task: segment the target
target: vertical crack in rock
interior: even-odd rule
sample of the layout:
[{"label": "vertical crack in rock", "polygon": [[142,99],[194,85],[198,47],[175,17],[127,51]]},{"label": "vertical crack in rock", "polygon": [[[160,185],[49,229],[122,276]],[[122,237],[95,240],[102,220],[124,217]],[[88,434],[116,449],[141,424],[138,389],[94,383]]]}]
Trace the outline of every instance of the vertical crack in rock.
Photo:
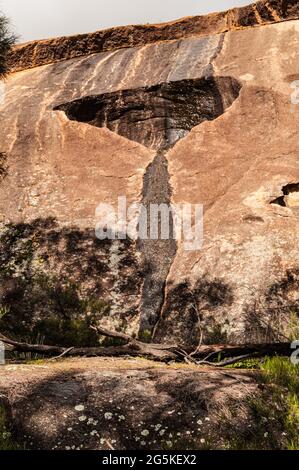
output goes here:
[{"label": "vertical crack in rock", "polygon": [[8,173],[7,158],[8,158],[6,154],[2,152],[0,152],[0,182],[6,177]]},{"label": "vertical crack in rock", "polygon": [[164,302],[164,297],[166,280],[176,253],[177,247],[173,232],[173,220],[171,211],[168,211],[169,217],[169,239],[161,239],[161,216],[158,220],[159,238],[153,241],[150,237],[150,207],[154,204],[158,205],[165,204],[169,209],[171,202],[171,189],[169,180],[168,163],[166,156],[166,150],[159,150],[153,161],[148,167],[144,176],[143,196],[142,203],[147,211],[147,233],[148,239],[140,239],[138,248],[142,254],[144,274],[144,281],[140,309],[141,315],[139,336],[144,339],[151,338],[155,326],[160,316]]},{"label": "vertical crack in rock", "polygon": [[[166,153],[179,140],[188,135],[192,128],[207,120],[213,120],[223,114],[239,95],[241,87],[240,83],[231,77],[215,77],[211,75],[205,78],[175,81],[137,89],[125,90],[94,96],[89,96],[57,106],[53,109],[64,111],[70,120],[82,122],[98,127],[105,127],[120,135],[157,151],[155,158],[148,167],[144,176],[143,198],[142,202],[147,210],[147,239],[139,239],[138,247],[142,254],[144,277],[140,309],[141,317],[139,335],[145,339],[150,339],[163,309],[166,281],[176,253],[176,242],[173,236],[173,222],[171,212],[169,216],[169,240],[162,239],[159,231],[159,239],[150,239],[150,204],[165,204],[170,208],[171,198],[171,191]],[[159,217],[159,229],[162,222]]]},{"label": "vertical crack in rock", "polygon": [[214,76],[215,74],[215,69],[214,64],[216,61],[216,60],[221,53],[224,46],[224,44],[226,33],[222,33],[219,37],[219,41],[214,53],[210,59],[208,64],[206,67],[205,72],[205,76]]}]

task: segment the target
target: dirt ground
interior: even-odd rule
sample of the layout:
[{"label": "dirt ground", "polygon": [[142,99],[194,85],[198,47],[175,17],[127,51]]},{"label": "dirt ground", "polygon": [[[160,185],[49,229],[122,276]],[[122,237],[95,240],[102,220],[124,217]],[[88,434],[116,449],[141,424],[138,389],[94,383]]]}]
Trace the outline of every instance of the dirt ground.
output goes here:
[{"label": "dirt ground", "polygon": [[185,449],[226,448],[227,433],[231,427],[239,426],[243,428],[249,425],[246,399],[258,393],[258,385],[255,371],[204,368],[180,365],[164,365],[141,359],[83,358],[51,361],[41,361],[29,364],[8,364],[0,368],[0,397],[15,439],[21,446],[30,449],[117,449],[121,450],[152,449]]}]

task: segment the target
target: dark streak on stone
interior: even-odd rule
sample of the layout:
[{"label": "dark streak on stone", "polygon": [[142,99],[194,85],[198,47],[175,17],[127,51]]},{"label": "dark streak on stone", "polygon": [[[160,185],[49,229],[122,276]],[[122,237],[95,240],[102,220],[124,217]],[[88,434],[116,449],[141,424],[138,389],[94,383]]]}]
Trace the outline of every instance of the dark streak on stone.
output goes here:
[{"label": "dark streak on stone", "polygon": [[[157,154],[153,161],[148,167],[145,173],[144,178],[143,194],[142,203],[147,209],[148,234],[149,240],[139,240],[139,249],[142,254],[142,261],[144,268],[144,279],[140,309],[141,316],[139,336],[143,337],[147,332],[150,337],[159,318],[165,299],[165,288],[166,280],[177,250],[177,244],[173,234],[173,220],[171,211],[169,215],[170,235],[169,240],[163,240],[160,235],[158,240],[153,240],[149,238],[150,212],[150,204],[165,204],[170,208],[172,191],[169,180],[168,163],[166,156],[166,151],[161,150]],[[159,233],[161,222],[159,219]]]}]

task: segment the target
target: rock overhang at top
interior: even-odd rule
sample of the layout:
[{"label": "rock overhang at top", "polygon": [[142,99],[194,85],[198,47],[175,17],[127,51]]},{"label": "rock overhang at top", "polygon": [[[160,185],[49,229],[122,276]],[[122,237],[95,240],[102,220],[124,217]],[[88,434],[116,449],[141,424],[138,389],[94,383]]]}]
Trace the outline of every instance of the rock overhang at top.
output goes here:
[{"label": "rock overhang at top", "polygon": [[162,41],[171,41],[196,36],[203,36],[223,33],[228,31],[291,20],[299,18],[299,4],[297,0],[262,0],[256,3],[240,8],[234,8],[223,12],[200,16],[188,17],[166,23],[147,25],[133,25],[116,27],[91,33],[34,41],[18,45],[14,49],[10,58],[10,67],[13,72],[83,56],[87,56],[96,53],[126,48],[131,48]]}]

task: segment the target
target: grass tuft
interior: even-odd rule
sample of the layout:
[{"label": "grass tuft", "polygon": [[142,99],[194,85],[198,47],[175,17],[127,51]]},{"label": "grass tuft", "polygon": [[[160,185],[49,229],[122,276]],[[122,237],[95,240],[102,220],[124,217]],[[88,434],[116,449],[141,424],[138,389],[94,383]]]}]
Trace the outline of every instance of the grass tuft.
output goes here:
[{"label": "grass tuft", "polygon": [[[260,377],[260,393],[250,397],[243,403],[249,412],[249,417],[250,427],[245,427],[234,431],[227,440],[225,448],[240,450],[299,450],[299,366],[292,364],[289,358],[279,357],[267,358],[258,366],[261,372]],[[230,424],[226,421],[226,429],[232,429]]]},{"label": "grass tuft", "polygon": [[0,451],[9,450],[18,450],[19,448],[17,444],[13,441],[11,432],[9,430],[6,424],[6,414],[3,406],[0,405]]}]

